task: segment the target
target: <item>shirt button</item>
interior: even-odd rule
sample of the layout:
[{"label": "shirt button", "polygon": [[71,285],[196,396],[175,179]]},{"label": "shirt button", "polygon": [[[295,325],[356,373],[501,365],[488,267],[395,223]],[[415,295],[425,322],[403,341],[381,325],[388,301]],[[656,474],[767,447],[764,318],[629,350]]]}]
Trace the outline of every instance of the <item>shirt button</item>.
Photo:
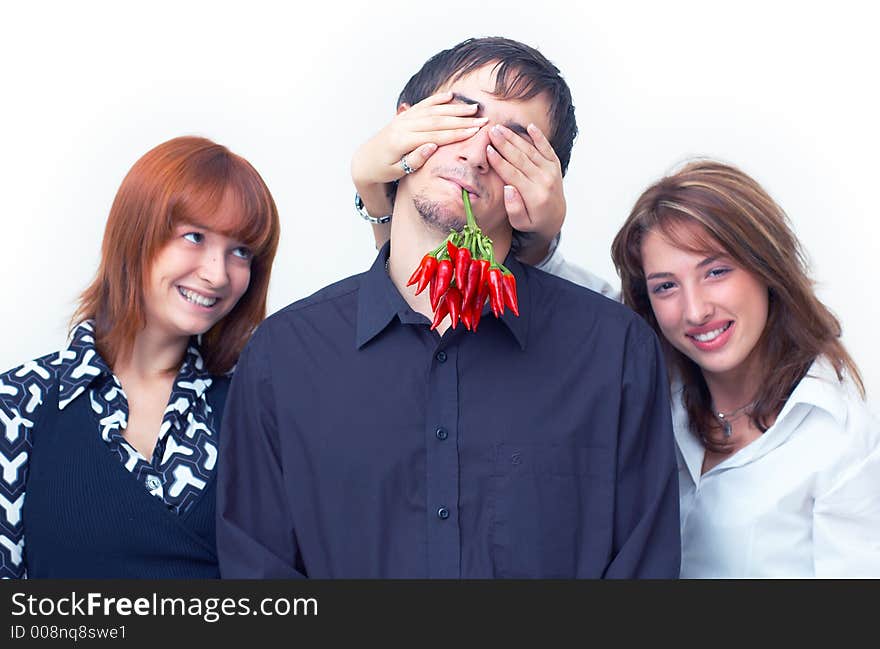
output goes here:
[{"label": "shirt button", "polygon": [[449,510],[444,507],[442,507],[438,509],[437,514],[440,519],[444,520],[448,518],[450,514]]},{"label": "shirt button", "polygon": [[436,437],[440,440],[446,440],[448,436],[448,433],[445,428],[439,427],[438,427],[435,432]]},{"label": "shirt button", "polygon": [[162,485],[160,480],[157,476],[151,475],[145,479],[145,483],[148,489],[153,490],[157,489]]},{"label": "shirt button", "polygon": [[445,351],[440,351],[436,354],[436,358],[440,363],[444,363],[447,359],[447,355]]}]

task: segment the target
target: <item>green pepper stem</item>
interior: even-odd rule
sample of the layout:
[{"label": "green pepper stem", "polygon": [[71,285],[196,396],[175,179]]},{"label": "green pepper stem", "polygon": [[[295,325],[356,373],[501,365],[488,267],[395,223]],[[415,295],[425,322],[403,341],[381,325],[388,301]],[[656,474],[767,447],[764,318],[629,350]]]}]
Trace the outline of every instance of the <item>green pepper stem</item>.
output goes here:
[{"label": "green pepper stem", "polygon": [[494,245],[490,238],[483,236],[484,244],[487,249],[489,254],[487,256],[490,261],[490,267],[497,267],[497,263],[494,256]]},{"label": "green pepper stem", "polygon": [[479,258],[484,259],[488,258],[488,256],[483,245],[483,237],[479,236],[475,236],[475,245],[477,249]]},{"label": "green pepper stem", "polygon": [[474,231],[476,231],[478,226],[477,225],[473,214],[468,192],[466,189],[462,189],[462,196],[466,215],[467,219],[467,225]]}]

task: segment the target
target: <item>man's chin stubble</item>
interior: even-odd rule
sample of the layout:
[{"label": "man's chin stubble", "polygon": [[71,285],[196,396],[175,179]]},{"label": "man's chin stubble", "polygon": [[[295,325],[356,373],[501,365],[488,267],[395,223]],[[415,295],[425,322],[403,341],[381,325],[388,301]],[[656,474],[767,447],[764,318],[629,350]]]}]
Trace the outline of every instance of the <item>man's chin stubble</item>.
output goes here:
[{"label": "man's chin stubble", "polygon": [[452,229],[459,231],[466,225],[466,219],[457,215],[453,214],[446,210],[440,202],[431,200],[422,195],[413,196],[413,204],[425,224],[441,233],[446,234]]}]

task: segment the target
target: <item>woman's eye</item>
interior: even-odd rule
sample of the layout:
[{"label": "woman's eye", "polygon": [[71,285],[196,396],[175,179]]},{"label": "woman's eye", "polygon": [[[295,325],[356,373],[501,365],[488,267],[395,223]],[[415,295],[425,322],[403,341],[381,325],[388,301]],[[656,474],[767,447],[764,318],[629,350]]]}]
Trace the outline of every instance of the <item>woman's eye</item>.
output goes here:
[{"label": "woman's eye", "polygon": [[656,285],[652,288],[652,293],[659,294],[671,290],[675,286],[673,282],[663,282]]},{"label": "woman's eye", "polygon": [[710,270],[707,274],[707,276],[712,277],[719,277],[731,271],[731,269],[721,267],[723,268],[714,268]]},{"label": "woman's eye", "polygon": [[242,259],[249,260],[251,259],[253,255],[252,251],[248,248],[244,246],[239,246],[232,250],[234,255]]},{"label": "woman's eye", "polygon": [[183,235],[183,238],[186,240],[196,244],[201,243],[204,239],[204,235],[199,232],[188,232]]}]

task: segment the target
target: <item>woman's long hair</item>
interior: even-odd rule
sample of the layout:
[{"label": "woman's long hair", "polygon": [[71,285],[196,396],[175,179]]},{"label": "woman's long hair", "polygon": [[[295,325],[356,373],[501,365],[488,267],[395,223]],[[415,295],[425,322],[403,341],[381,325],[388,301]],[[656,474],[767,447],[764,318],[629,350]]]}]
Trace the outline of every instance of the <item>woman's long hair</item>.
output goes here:
[{"label": "woman's long hair", "polygon": [[[279,240],[280,225],[275,203],[262,178],[247,161],[208,139],[197,137],[179,137],[158,145],[138,160],[123,180],[111,208],[104,234],[99,268],[93,281],[80,297],[78,307],[71,320],[72,327],[86,319],[94,320],[97,350],[111,366],[131,354],[136,336],[145,326],[144,288],[155,256],[169,240],[176,225],[183,222],[211,229],[242,242],[252,250],[250,283],[247,290],[232,310],[202,336],[201,352],[207,369],[214,375],[230,371],[253,331],[265,316],[270,271]],[[224,223],[216,223],[213,216],[221,202],[229,196],[238,204],[237,218]]]},{"label": "woman's long hair", "polygon": [[[760,392],[749,416],[762,432],[770,426],[795,387],[818,356],[827,356],[840,380],[847,371],[864,397],[864,387],[856,365],[840,341],[841,329],[838,320],[816,296],[806,269],[805,256],[784,212],[756,181],[735,167],[709,160],[697,160],[653,184],[640,196],[612,245],[612,259],[621,278],[624,302],[648,321],[660,338],[666,351],[671,373],[683,380],[684,402],[693,431],[706,431],[717,425],[711,407],[711,397],[699,366],[664,339],[650,304],[642,259],[642,241],[647,232],[655,230],[678,246],[691,252],[715,253],[721,250],[762,281],[769,290],[768,320],[758,344],[761,355]],[[695,223],[702,226],[698,241],[685,237],[681,226]]]}]

